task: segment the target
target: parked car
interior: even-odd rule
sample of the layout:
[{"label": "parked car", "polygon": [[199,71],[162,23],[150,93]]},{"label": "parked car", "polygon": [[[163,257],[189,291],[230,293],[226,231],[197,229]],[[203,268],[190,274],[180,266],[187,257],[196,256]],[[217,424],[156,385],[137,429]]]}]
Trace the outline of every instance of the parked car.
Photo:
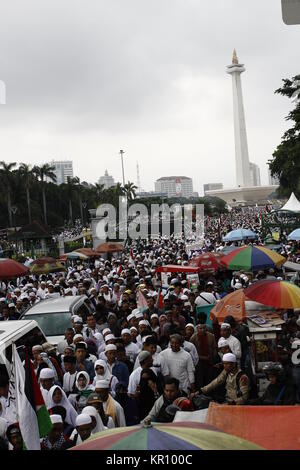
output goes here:
[{"label": "parked car", "polygon": [[52,299],[46,299],[39,302],[27,310],[21,317],[21,319],[30,320],[35,320],[43,331],[48,341],[52,344],[56,345],[64,339],[65,328],[72,327],[71,315],[80,315],[85,322],[87,313],[93,312],[94,308],[90,301],[86,295],[80,295],[78,296],[69,296]]},{"label": "parked car", "polygon": [[47,341],[43,332],[36,321],[30,319],[28,320],[0,321],[0,374],[6,374],[6,371],[10,376],[10,369],[12,358],[12,344],[15,343],[18,349],[19,354],[22,360],[25,358],[25,348],[18,348],[21,346],[25,346],[31,354],[32,346],[45,343]]}]

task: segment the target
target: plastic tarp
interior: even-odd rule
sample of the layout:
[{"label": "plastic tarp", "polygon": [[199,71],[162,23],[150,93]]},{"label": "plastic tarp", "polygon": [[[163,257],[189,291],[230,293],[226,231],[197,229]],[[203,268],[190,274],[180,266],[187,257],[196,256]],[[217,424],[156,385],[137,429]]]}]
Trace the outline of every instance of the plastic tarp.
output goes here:
[{"label": "plastic tarp", "polygon": [[206,424],[212,425],[225,432],[251,441],[259,445],[268,450],[300,450],[300,406],[241,406],[219,405],[212,402],[209,407],[206,419]]}]

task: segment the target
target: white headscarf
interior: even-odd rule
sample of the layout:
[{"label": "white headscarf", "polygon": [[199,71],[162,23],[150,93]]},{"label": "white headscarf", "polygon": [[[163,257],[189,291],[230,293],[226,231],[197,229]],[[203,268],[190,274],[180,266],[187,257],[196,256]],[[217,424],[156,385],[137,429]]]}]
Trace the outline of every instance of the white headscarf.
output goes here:
[{"label": "white headscarf", "polygon": [[96,425],[91,434],[95,434],[98,432],[106,430],[106,428],[103,424],[102,420],[98,412],[95,407],[91,406],[87,406],[82,410],[82,414],[88,414],[89,416],[93,416],[96,420]]},{"label": "white headscarf", "polygon": [[[106,361],[100,359],[96,361],[95,360],[94,366],[95,372],[96,374],[93,383],[94,385],[99,380],[108,380],[110,383],[112,375],[110,371],[108,370],[107,363]],[[96,368],[98,366],[102,366],[104,370],[104,372],[102,375],[98,374],[97,375]]]},{"label": "white headscarf", "polygon": [[[52,408],[55,406],[61,406],[65,408],[66,410],[66,416],[65,420],[66,422],[74,427],[76,426],[76,422],[77,412],[68,399],[64,391],[60,386],[56,385],[55,385],[50,388],[49,393],[49,404],[48,409]],[[53,400],[53,396],[54,392],[57,388],[61,391],[62,395],[62,399],[61,399],[60,403],[56,404]]]},{"label": "white headscarf", "polygon": [[[93,387],[89,385],[90,379],[89,374],[85,371],[79,371],[76,376],[76,383],[75,381],[76,387],[80,392],[86,390],[94,390],[94,388]],[[86,383],[85,387],[80,386],[78,382],[78,380],[81,375],[83,375],[86,379]]]}]

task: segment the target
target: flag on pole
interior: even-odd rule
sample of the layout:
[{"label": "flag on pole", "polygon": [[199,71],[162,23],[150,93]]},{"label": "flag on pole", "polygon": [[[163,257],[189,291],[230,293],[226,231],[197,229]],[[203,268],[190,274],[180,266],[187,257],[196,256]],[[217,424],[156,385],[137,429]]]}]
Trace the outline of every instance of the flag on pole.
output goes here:
[{"label": "flag on pole", "polygon": [[147,308],[148,306],[147,301],[145,297],[141,291],[139,290],[138,289],[137,296],[137,307],[140,308]]},{"label": "flag on pole", "polygon": [[133,266],[135,269],[135,263],[133,253],[132,247],[130,250],[129,260],[128,264],[129,266]]},{"label": "flag on pole", "polygon": [[120,276],[122,272],[123,268],[122,265],[120,265],[117,271],[117,275]]},{"label": "flag on pole", "polygon": [[52,426],[49,414],[43,399],[34,371],[33,366],[30,360],[27,352],[26,351],[25,366],[25,370],[23,366],[15,345],[13,345],[13,352],[15,369],[16,383],[16,388],[17,410],[18,420],[23,440],[27,450],[40,450],[40,437],[46,436],[50,430]]}]

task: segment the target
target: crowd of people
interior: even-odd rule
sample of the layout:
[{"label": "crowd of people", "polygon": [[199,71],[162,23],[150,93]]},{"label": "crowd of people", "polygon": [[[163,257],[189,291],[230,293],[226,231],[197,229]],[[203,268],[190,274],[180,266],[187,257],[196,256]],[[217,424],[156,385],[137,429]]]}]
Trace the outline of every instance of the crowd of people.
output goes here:
[{"label": "crowd of people", "polygon": [[[79,444],[98,432],[116,427],[130,426],[143,422],[172,422],[177,411],[191,411],[206,408],[210,401],[234,405],[248,404],[281,405],[296,405],[300,398],[300,368],[291,362],[293,342],[300,342],[300,321],[299,310],[282,310],[278,313],[285,322],[279,337],[280,361],[269,364],[265,372],[269,382],[263,394],[258,391],[251,363],[251,337],[247,324],[228,315],[220,325],[215,317],[210,327],[207,323],[205,314],[197,314],[196,307],[215,304],[227,294],[264,278],[275,279],[284,276],[280,270],[261,271],[250,277],[244,272],[223,271],[200,278],[198,285],[191,287],[185,273],[169,274],[168,286],[163,286],[155,267],[166,264],[187,265],[190,258],[184,241],[170,237],[137,242],[118,256],[87,261],[73,262],[66,272],[37,276],[21,280],[17,284],[1,284],[0,312],[1,320],[18,320],[25,310],[44,299],[85,294],[89,299],[93,310],[83,316],[74,315],[70,327],[66,329],[64,339],[55,346],[49,343],[35,344],[30,352],[37,379],[53,425],[51,431],[41,442],[42,450],[63,450]],[[16,450],[23,448],[23,437],[18,423],[9,421],[6,411],[10,377],[1,375],[0,380],[0,426],[1,446]],[[223,244],[217,242],[215,221],[209,221],[203,250],[219,249]],[[257,215],[254,211],[249,221],[254,221],[250,227],[257,231],[256,219]]]}]

